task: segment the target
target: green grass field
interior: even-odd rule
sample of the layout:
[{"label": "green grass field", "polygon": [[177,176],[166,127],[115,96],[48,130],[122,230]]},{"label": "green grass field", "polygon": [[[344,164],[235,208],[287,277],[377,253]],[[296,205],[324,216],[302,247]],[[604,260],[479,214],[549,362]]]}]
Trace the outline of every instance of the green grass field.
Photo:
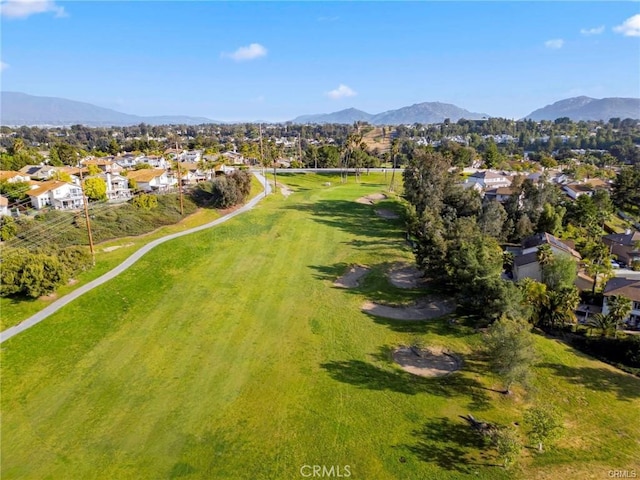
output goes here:
[{"label": "green grass field", "polygon": [[[392,288],[383,274],[392,262],[413,260],[403,241],[403,221],[378,219],[372,207],[354,202],[360,196],[385,190],[382,176],[362,176],[363,184],[340,184],[338,177],[307,175],[278,176],[296,192],[287,198],[276,192],[251,211],[221,226],[160,245],[122,275],[86,295],[38,325],[2,344],[2,388],[1,475],[3,479],[301,479],[303,465],[349,466],[350,478],[371,480],[396,479],[608,478],[609,470],[640,470],[640,380],[582,355],[554,340],[536,338],[540,359],[535,371],[535,392],[506,397],[492,390],[501,386],[475,351],[482,343],[481,336],[463,324],[451,325],[444,320],[409,323],[374,318],[359,311],[365,299],[404,302],[421,293]],[[556,449],[541,456],[526,448],[518,467],[505,472],[491,451],[485,453],[458,415],[467,414],[505,424],[521,420],[522,409],[533,404],[555,404],[565,417],[566,433]],[[465,357],[465,369],[446,378],[422,379],[404,372],[390,362],[389,350],[418,338],[427,344],[445,346]],[[358,290],[337,289],[331,284],[352,264],[369,265],[373,271]],[[384,200],[385,208],[402,209],[395,200]]]}]

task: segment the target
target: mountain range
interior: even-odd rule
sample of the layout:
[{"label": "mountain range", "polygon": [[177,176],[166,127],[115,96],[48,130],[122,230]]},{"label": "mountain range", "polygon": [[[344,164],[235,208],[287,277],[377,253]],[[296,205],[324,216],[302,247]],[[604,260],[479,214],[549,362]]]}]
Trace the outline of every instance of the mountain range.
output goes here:
[{"label": "mountain range", "polygon": [[180,124],[196,125],[206,123],[222,123],[203,117],[177,116],[151,116],[147,117],[128,114],[90,104],[56,97],[33,96],[17,92],[0,92],[0,124],[5,125],[20,126],[25,125],[58,126],[81,124],[88,126],[124,126],[144,123],[149,125]]},{"label": "mountain range", "polygon": [[357,121],[365,121],[371,124],[382,125],[392,125],[422,123],[420,124],[441,123],[447,118],[454,123],[462,118],[471,120],[489,118],[489,114],[481,113],[474,113],[451,104],[436,102],[425,102],[376,114],[372,114],[352,108],[328,114],[310,115],[300,116],[291,121],[295,123],[353,123]]},{"label": "mountain range", "polygon": [[[17,92],[0,92],[0,124],[11,126],[58,126],[80,124],[91,126],[123,126],[144,123],[151,125],[181,124],[194,125],[210,123],[226,123],[203,117],[179,116],[141,116],[128,114],[86,103],[54,97],[33,96]],[[470,120],[489,118],[489,114],[471,112],[452,104],[436,102],[425,102],[376,114],[372,114],[353,108],[326,114],[302,115],[290,121],[298,124],[321,123],[332,123],[351,124],[357,121],[363,121],[371,124],[384,125],[440,123],[447,119],[454,123],[463,118]],[[523,118],[538,121],[567,117],[574,121],[587,120],[608,120],[615,117],[640,119],[640,98],[610,98],[596,99],[584,96],[560,100],[535,111]]]},{"label": "mountain range", "polygon": [[530,113],[526,118],[536,121],[547,120],[554,120],[558,118],[567,117],[574,121],[600,120],[607,121],[611,118],[617,118],[624,119],[629,118],[640,119],[640,98],[624,98],[616,97],[597,99],[585,96],[580,96],[559,101]]}]

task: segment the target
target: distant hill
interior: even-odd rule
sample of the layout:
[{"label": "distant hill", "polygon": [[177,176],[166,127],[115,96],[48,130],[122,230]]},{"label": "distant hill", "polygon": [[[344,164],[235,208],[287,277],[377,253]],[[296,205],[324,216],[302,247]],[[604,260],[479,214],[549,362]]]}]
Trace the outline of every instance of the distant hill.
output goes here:
[{"label": "distant hill", "polygon": [[221,123],[210,119],[201,117],[177,116],[161,116],[147,117],[127,114],[87,103],[54,97],[33,96],[17,92],[0,92],[0,125],[19,126],[45,125],[58,126],[78,124],[89,126],[119,126],[136,125],[142,123],[151,125],[172,124],[186,124],[193,125],[207,123]]},{"label": "distant hill", "polygon": [[359,121],[371,122],[373,115],[354,108],[347,109],[332,113],[326,114],[303,115],[296,118],[291,122],[298,124],[314,123],[319,124],[327,123],[346,124],[350,124]]},{"label": "distant hill", "polygon": [[292,123],[352,123],[356,121],[365,121],[377,125],[394,125],[419,123],[424,124],[443,122],[447,118],[454,122],[462,118],[472,120],[486,118],[490,116],[483,113],[474,113],[451,104],[436,102],[425,102],[393,110],[386,111],[378,114],[370,114],[353,108],[328,114],[306,115],[295,118]]},{"label": "distant hill", "polygon": [[536,110],[524,118],[536,121],[547,120],[555,120],[562,117],[567,117],[574,121],[586,120],[597,120],[607,121],[611,118],[618,118],[623,119],[627,118],[640,119],[640,98],[622,98],[616,97],[597,99],[584,96],[580,96],[559,101],[540,109]]}]

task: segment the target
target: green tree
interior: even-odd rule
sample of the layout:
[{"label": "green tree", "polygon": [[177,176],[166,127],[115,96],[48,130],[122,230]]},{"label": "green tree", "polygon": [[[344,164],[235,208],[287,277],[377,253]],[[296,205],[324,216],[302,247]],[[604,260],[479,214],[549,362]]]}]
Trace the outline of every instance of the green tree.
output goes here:
[{"label": "green tree", "polygon": [[2,216],[0,219],[0,240],[7,241],[15,237],[18,232],[18,228],[14,219],[10,216]]},{"label": "green tree", "polygon": [[546,405],[543,407],[534,407],[530,408],[525,412],[524,419],[529,431],[529,436],[533,443],[537,444],[539,453],[543,451],[543,444],[549,444],[560,437],[563,430],[563,426],[561,418],[557,410],[552,405]]},{"label": "green tree", "polygon": [[88,174],[90,176],[94,176],[98,175],[102,172],[100,168],[95,164],[89,164],[87,168]]},{"label": "green tree", "polygon": [[499,202],[493,201],[488,202],[482,207],[482,211],[478,219],[478,224],[483,234],[491,236],[495,238],[501,238],[505,221],[507,220],[507,213],[503,206]]},{"label": "green tree", "polygon": [[632,303],[630,299],[621,295],[614,295],[607,297],[607,302],[609,313],[615,323],[615,336],[617,337],[618,330],[623,322],[629,315],[632,309]]},{"label": "green tree", "polygon": [[575,323],[575,310],[579,303],[580,299],[578,291],[574,285],[569,287],[561,288],[556,290],[550,289],[547,292],[547,297],[545,302],[542,306],[539,316],[540,324],[554,328],[558,326],[563,326],[568,323]]},{"label": "green tree", "polygon": [[139,209],[148,211],[154,209],[158,206],[158,200],[156,195],[144,194],[145,193],[138,195],[131,200],[131,204],[135,207]]},{"label": "green tree", "polygon": [[522,443],[517,431],[511,427],[504,427],[496,430],[492,435],[492,441],[500,458],[502,459],[504,468],[506,469],[515,464],[522,450]]},{"label": "green tree", "polygon": [[540,260],[542,273],[542,280],[547,286],[549,290],[560,290],[564,288],[569,288],[573,287],[577,274],[577,264],[571,255],[563,254],[552,255],[552,261],[545,263]]},{"label": "green tree", "polygon": [[105,181],[100,178],[96,177],[89,177],[84,182],[84,187],[85,193],[88,199],[96,201],[101,200],[106,200],[107,198],[106,191],[107,193],[107,186]]},{"label": "green tree", "polygon": [[485,338],[485,346],[489,359],[489,364],[493,372],[501,378],[505,387],[505,393],[510,393],[513,384],[518,383],[526,387],[531,374],[531,369],[536,357],[533,336],[528,323],[522,320],[513,320],[503,317],[491,325]]},{"label": "green tree", "polygon": [[616,331],[616,320],[612,316],[608,314],[596,313],[588,318],[586,321],[586,325],[592,329],[595,329],[600,331],[601,336],[605,337]]},{"label": "green tree", "polygon": [[486,142],[484,151],[483,156],[484,163],[486,167],[490,169],[499,166],[502,160],[502,157],[493,139],[489,138]]}]

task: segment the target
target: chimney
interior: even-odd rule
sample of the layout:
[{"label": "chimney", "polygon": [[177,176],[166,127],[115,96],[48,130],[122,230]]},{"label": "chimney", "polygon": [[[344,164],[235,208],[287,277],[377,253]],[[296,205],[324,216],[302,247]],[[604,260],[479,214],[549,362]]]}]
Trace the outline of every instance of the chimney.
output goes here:
[{"label": "chimney", "polygon": [[630,235],[631,233],[631,229],[629,228],[628,227],[625,231],[625,235]]}]

